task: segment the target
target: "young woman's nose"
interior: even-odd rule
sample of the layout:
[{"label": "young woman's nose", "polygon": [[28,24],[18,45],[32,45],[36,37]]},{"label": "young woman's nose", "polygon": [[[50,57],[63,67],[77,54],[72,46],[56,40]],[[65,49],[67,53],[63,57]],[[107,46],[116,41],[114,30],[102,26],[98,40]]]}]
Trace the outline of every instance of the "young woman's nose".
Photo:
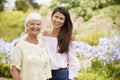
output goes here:
[{"label": "young woman's nose", "polygon": [[57,18],[56,21],[59,22],[60,20],[61,19]]}]

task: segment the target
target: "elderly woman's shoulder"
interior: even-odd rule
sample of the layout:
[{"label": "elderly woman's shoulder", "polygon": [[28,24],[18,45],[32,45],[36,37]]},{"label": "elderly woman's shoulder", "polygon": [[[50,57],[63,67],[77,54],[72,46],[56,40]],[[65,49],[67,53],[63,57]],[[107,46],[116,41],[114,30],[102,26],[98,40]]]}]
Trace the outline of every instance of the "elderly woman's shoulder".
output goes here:
[{"label": "elderly woman's shoulder", "polygon": [[24,40],[21,40],[21,41],[14,43],[14,47],[17,46],[21,46],[23,44]]}]

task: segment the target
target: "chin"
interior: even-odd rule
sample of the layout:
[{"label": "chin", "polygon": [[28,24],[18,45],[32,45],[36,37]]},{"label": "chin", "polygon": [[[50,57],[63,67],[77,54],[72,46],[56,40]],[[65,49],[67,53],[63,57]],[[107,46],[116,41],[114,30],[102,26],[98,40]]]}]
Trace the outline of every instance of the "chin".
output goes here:
[{"label": "chin", "polygon": [[33,35],[38,35],[40,33],[33,33]]},{"label": "chin", "polygon": [[56,26],[53,28],[60,29],[60,26]]}]

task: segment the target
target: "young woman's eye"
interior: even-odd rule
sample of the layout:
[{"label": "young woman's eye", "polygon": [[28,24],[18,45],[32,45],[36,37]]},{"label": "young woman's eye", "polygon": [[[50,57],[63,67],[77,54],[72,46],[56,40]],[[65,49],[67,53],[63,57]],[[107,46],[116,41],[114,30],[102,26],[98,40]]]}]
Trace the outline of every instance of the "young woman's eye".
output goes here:
[{"label": "young woman's eye", "polygon": [[60,18],[60,20],[65,20],[62,18]]},{"label": "young woman's eye", "polygon": [[58,18],[58,16],[55,16],[55,18]]}]

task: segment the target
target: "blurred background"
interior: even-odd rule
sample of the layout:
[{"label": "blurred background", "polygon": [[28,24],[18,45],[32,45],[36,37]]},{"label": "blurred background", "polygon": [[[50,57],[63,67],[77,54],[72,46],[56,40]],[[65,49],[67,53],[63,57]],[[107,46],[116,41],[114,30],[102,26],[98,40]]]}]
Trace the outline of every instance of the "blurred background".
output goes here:
[{"label": "blurred background", "polygon": [[[63,6],[67,8],[69,10],[73,24],[74,29],[73,32],[75,35],[77,43],[77,49],[76,53],[78,57],[81,62],[81,68],[77,79],[80,80],[120,80],[120,30],[120,0],[0,0],[0,51],[1,49],[0,56],[0,80],[12,80],[11,77],[9,61],[8,59],[9,55],[5,53],[10,53],[4,50],[10,49],[10,46],[13,41],[23,35],[24,29],[24,22],[26,15],[33,11],[36,11],[40,13],[42,17],[42,32],[47,29],[51,29],[52,28],[51,23],[51,14],[54,8],[58,6]],[[100,55],[104,56],[106,55],[108,56],[104,59],[98,59]],[[88,58],[84,57],[84,53],[86,55],[90,55]],[[115,55],[115,51],[117,51],[115,57],[113,57],[113,52]],[[7,47],[2,44],[10,45]],[[104,52],[104,55],[101,53],[99,52]],[[1,48],[6,47],[6,49]],[[90,51],[88,52],[83,52],[85,51]],[[94,52],[94,57],[92,56],[93,54]],[[107,48],[106,49],[106,50],[103,49]],[[112,61],[111,59],[112,56]],[[117,59],[115,58],[118,57]]]}]

